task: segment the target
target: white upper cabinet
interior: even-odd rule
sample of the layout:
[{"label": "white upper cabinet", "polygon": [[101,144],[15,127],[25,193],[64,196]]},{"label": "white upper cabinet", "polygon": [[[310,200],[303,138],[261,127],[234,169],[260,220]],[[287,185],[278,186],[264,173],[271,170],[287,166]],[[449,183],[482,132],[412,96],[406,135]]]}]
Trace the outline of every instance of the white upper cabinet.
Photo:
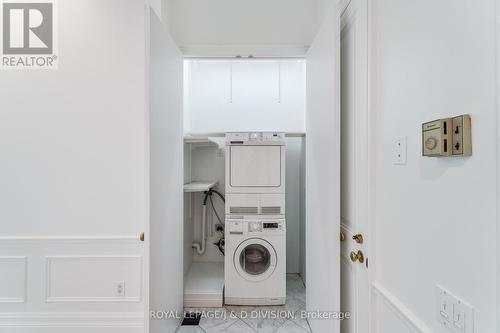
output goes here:
[{"label": "white upper cabinet", "polygon": [[305,62],[301,59],[296,60],[185,60],[185,132],[195,134],[221,132],[232,130],[279,130],[289,132],[305,132]]}]

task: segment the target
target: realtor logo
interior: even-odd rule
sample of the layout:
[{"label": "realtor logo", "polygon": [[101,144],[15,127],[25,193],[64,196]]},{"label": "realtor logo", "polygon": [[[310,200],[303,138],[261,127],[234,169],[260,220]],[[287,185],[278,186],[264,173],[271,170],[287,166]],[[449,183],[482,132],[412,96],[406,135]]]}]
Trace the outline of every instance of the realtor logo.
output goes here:
[{"label": "realtor logo", "polygon": [[57,57],[54,53],[55,49],[54,27],[55,19],[53,1],[32,2],[28,3],[15,0],[2,0],[2,57],[1,66],[3,69],[8,68],[57,68]]}]

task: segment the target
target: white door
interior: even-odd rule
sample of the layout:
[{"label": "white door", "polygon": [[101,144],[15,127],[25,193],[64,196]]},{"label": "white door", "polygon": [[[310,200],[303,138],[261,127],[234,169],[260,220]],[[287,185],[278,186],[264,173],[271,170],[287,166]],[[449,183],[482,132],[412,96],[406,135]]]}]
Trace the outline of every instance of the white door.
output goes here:
[{"label": "white door", "polygon": [[353,319],[341,321],[341,333],[369,333],[369,283],[368,274],[369,260],[367,243],[369,239],[368,234],[368,193],[369,188],[368,177],[368,118],[367,95],[368,74],[367,59],[368,28],[367,19],[367,0],[351,0],[341,15],[341,164],[341,310],[350,312]]},{"label": "white door", "polygon": [[[306,285],[307,311],[340,311],[340,243],[338,237],[340,222],[340,126],[339,46],[340,42],[339,34],[340,26],[338,15],[332,10],[328,14],[322,27],[308,51],[307,58],[306,158],[306,269],[307,274]],[[313,332],[320,333],[324,332],[338,333],[340,329],[339,320],[329,320],[311,317],[309,323]]]},{"label": "white door", "polygon": [[[165,310],[182,312],[183,305],[183,146],[182,82],[183,72],[183,57],[168,33],[167,26],[152,12],[147,12],[150,27],[149,34],[149,70],[150,144],[150,185],[149,230],[146,226],[145,244],[150,246],[149,257],[149,266],[144,264],[146,271],[144,277],[146,298],[146,310],[157,311]],[[175,316],[169,316],[168,320],[147,320],[150,311],[146,311],[146,333],[173,333],[181,320]]]}]

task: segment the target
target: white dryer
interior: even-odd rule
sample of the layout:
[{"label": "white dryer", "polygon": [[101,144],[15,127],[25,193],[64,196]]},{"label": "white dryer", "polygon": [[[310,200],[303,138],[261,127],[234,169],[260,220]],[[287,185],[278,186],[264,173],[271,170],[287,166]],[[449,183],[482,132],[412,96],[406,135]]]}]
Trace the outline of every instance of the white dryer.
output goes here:
[{"label": "white dryer", "polygon": [[225,303],[235,305],[274,305],[285,304],[286,298],[286,225],[284,219],[267,219],[241,220],[226,220],[225,263]]},{"label": "white dryer", "polygon": [[285,218],[285,190],[286,170],[285,166],[286,158],[285,136],[283,132],[265,132],[226,132],[226,171],[225,176],[226,212],[226,218],[251,218],[255,215],[265,216],[269,218]]},{"label": "white dryer", "polygon": [[285,133],[281,132],[267,132],[227,132],[226,135],[226,194],[243,193],[266,193],[285,194],[285,180],[286,176],[285,169],[286,156],[285,139]]}]

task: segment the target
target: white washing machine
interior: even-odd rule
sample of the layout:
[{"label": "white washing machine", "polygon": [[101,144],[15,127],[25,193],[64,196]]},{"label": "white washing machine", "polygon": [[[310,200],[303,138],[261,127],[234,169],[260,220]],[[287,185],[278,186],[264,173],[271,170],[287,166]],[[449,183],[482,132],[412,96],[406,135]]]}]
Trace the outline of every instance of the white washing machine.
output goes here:
[{"label": "white washing machine", "polygon": [[225,303],[233,305],[274,305],[285,304],[286,298],[286,228],[285,219],[260,219],[250,220],[236,219],[226,221],[225,260]]}]

